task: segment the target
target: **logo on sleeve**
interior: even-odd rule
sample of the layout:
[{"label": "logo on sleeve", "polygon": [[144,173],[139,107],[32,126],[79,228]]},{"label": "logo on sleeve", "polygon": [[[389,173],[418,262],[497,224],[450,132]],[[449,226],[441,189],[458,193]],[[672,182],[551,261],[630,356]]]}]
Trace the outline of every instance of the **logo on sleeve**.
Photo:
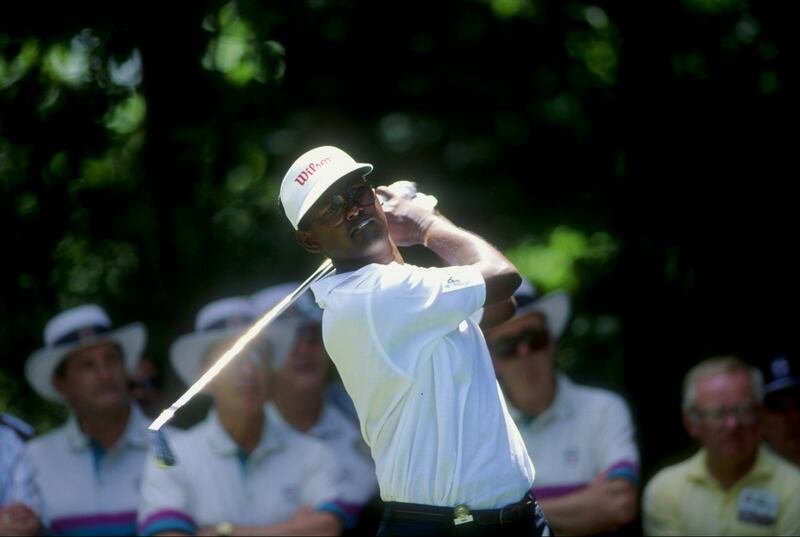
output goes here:
[{"label": "logo on sleeve", "polygon": [[442,291],[446,292],[458,289],[464,286],[466,282],[464,282],[454,275],[450,274],[447,279],[444,283],[442,287]]}]

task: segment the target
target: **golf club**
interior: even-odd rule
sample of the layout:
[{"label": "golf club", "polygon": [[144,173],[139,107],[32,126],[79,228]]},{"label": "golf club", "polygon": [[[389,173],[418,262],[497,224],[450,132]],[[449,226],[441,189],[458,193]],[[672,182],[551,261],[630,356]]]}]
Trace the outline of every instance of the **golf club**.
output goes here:
[{"label": "golf club", "polygon": [[236,341],[210,368],[171,405],[161,413],[148,427],[152,434],[157,462],[163,466],[171,466],[175,464],[176,458],[169,447],[163,434],[160,429],[173,417],[175,413],[198,393],[231,361],[240,353],[247,344],[259,334],[261,330],[281,314],[305,292],[311,284],[333,272],[334,268],[330,260],[326,259],[309,278],[299,285],[297,289],[288,295],[268,311],[253,324]]}]

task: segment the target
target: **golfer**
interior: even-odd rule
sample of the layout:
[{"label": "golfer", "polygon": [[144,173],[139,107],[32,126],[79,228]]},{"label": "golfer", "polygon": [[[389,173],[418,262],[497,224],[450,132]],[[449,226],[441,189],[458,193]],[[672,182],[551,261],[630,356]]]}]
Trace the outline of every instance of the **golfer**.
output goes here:
[{"label": "golfer", "polygon": [[[384,200],[383,204],[364,177],[374,167],[358,162],[337,147],[325,146],[310,150],[297,159],[286,174],[280,187],[280,202],[304,249],[331,258],[337,273],[311,285],[316,299],[323,310],[323,341],[356,407],[364,438],[375,461],[377,477],[385,509],[378,535],[459,534],[505,534],[550,535],[550,529],[530,491],[535,470],[516,426],[510,418],[496,380],[486,343],[473,315],[483,307],[505,308],[511,313],[511,296],[522,280],[515,268],[502,254],[484,240],[450,222],[427,205],[414,202],[382,186],[376,190]],[[422,244],[437,254],[449,266],[425,268],[405,264],[398,247]]]}]

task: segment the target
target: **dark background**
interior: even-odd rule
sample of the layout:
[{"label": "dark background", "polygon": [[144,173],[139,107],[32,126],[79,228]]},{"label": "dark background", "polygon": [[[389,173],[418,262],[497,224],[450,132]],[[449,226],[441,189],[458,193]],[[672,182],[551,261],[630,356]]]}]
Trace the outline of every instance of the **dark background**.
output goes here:
[{"label": "dark background", "polygon": [[[797,88],[789,73],[797,67],[783,3],[734,0],[595,4],[552,0],[332,1],[272,2],[236,1],[24,4],[0,7],[0,216],[5,242],[0,283],[0,406],[46,430],[63,418],[63,410],[39,400],[23,380],[23,361],[42,344],[42,327],[58,310],[91,301],[104,305],[118,324],[141,319],[149,328],[148,355],[168,373],[167,348],[176,336],[191,331],[195,312],[209,300],[308,275],[321,261],[300,250],[275,202],[281,176],[297,155],[319,144],[334,144],[374,166],[375,185],[407,177],[438,197],[444,214],[498,244],[542,291],[566,287],[574,298],[573,324],[562,342],[561,366],[580,381],[616,389],[629,400],[638,426],[644,477],[692,448],[680,424],[680,381],[690,365],[713,354],[734,353],[756,364],[777,353],[796,354],[795,211]],[[426,260],[425,252],[411,250],[409,260]],[[128,61],[127,75],[111,72]],[[170,396],[183,388],[172,382]]]}]

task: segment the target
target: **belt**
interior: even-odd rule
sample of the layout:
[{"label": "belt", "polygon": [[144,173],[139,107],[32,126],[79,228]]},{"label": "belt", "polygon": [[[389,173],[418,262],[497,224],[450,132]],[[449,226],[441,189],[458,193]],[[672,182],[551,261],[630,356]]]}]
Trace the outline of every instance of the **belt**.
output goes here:
[{"label": "belt", "polygon": [[385,502],[385,513],[387,518],[397,520],[435,521],[458,525],[462,523],[474,522],[480,525],[504,525],[513,524],[522,520],[534,518],[536,501],[530,491],[518,502],[503,507],[499,509],[470,510],[464,505],[453,507],[443,507],[397,502]]}]

